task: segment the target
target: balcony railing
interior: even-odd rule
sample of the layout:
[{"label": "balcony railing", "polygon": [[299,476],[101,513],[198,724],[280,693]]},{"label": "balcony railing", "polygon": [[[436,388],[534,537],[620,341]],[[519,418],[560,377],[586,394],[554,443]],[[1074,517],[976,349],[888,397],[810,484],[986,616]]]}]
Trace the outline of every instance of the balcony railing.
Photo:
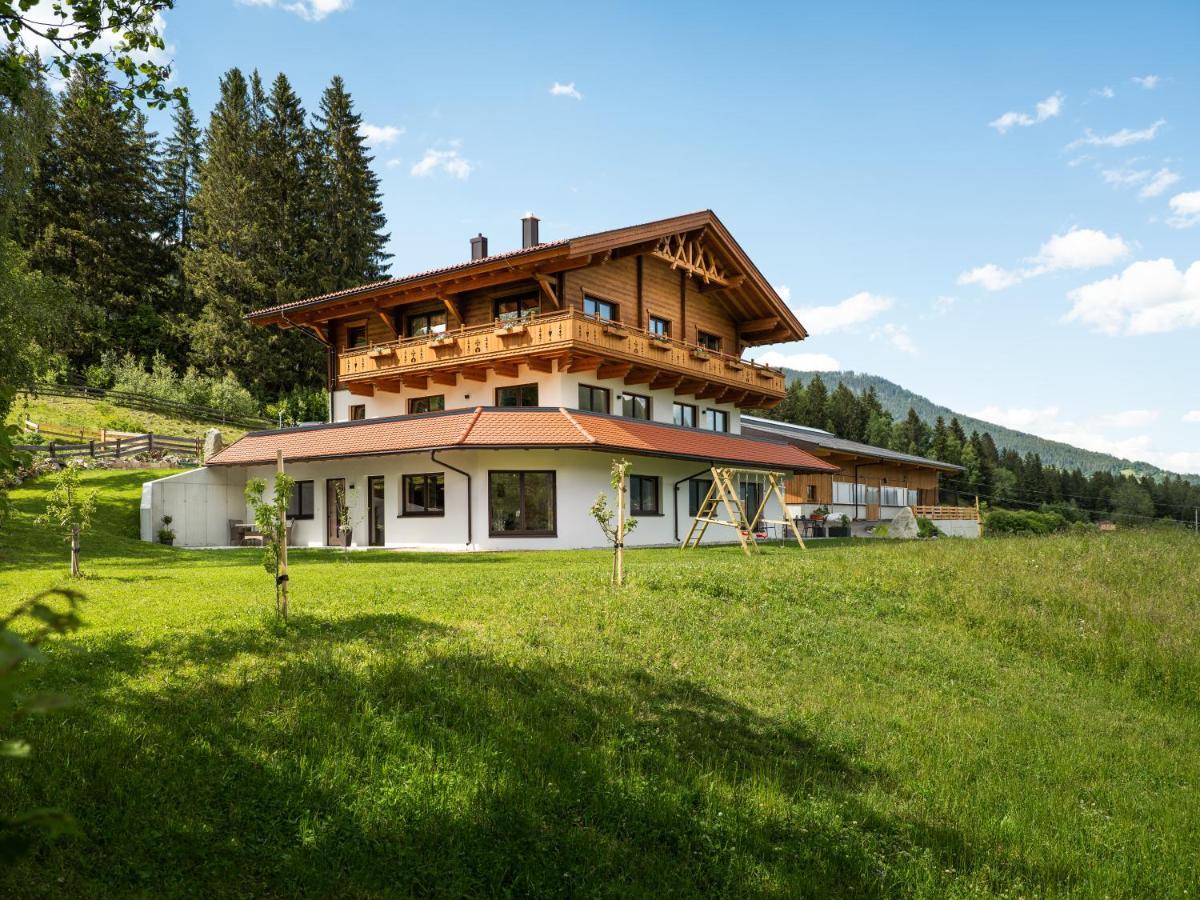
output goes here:
[{"label": "balcony railing", "polygon": [[781,398],[785,390],[784,373],[768,366],[644,331],[624,324],[599,320],[572,309],[514,319],[497,321],[438,334],[407,338],[342,352],[339,356],[339,380],[368,381],[430,371],[484,368],[493,363],[557,354],[599,358],[607,362],[627,362],[636,367],[675,373],[689,379],[745,388],[748,392]]}]

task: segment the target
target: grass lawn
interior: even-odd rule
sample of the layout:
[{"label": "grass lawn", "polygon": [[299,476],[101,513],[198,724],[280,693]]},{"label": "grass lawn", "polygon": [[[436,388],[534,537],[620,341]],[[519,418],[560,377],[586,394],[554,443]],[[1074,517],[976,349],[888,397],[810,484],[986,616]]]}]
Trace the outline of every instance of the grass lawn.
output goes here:
[{"label": "grass lawn", "polygon": [[20,394],[16,398],[8,417],[10,423],[22,424],[26,418],[34,422],[78,428],[98,429],[107,428],[124,431],[146,432],[181,437],[203,437],[208,428],[219,427],[227,445],[243,435],[246,430],[228,425],[198,422],[173,416],[123,407],[107,401],[68,397],[35,396]]},{"label": "grass lawn", "polygon": [[[608,556],[599,552],[451,555],[293,551],[293,622],[284,630],[271,621],[271,584],[254,550],[198,553],[135,542],[140,471],[86,473],[104,491],[95,533],[84,539],[85,628],[54,642],[29,687],[70,693],[76,705],[21,726],[35,756],[0,764],[0,802],[21,808],[55,804],[75,814],[83,833],[45,847],[0,880],[0,895],[181,895],[978,895],[1183,896],[1200,884],[1200,541],[1174,532],[916,543],[856,542],[805,551],[775,548],[749,561],[734,549],[630,551],[628,589],[607,588]],[[20,597],[63,578],[66,549],[31,526],[46,485],[33,483],[14,492],[19,511],[0,540],[0,596]]]}]

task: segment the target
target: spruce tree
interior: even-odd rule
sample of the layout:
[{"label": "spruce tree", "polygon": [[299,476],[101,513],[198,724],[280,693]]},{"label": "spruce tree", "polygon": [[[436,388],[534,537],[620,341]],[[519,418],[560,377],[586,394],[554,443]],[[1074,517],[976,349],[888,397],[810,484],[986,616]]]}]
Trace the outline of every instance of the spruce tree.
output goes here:
[{"label": "spruce tree", "polygon": [[383,231],[386,225],[377,177],[370,166],[373,159],[367,151],[361,129],[361,116],[354,112],[352,100],[340,76],[335,76],[321,98],[316,131],[316,145],[320,175],[318,215],[318,229],[321,236],[320,290],[335,290],[383,278],[390,255],[384,252],[389,235]]},{"label": "spruce tree", "polygon": [[[166,305],[172,314],[170,321],[173,340],[170,345],[182,349],[186,344],[188,323],[199,313],[188,285],[184,267],[186,256],[192,250],[193,204],[198,185],[198,172],[201,160],[201,136],[195,116],[185,99],[175,109],[173,116],[173,132],[165,144],[160,169],[160,188],[165,240],[171,257],[171,283],[166,294]],[[171,354],[179,362],[183,362],[183,352]]]},{"label": "spruce tree", "polygon": [[281,73],[276,78],[265,102],[266,116],[259,143],[262,186],[264,236],[267,240],[262,255],[270,270],[263,277],[273,289],[273,302],[286,302],[319,293],[320,281],[315,271],[315,253],[317,245],[316,212],[317,177],[313,136],[307,124],[305,111],[285,75]]},{"label": "spruce tree", "polygon": [[801,410],[801,424],[821,429],[825,429],[828,416],[828,391],[823,381],[819,375],[814,375],[807,385],[804,394],[804,400]]}]

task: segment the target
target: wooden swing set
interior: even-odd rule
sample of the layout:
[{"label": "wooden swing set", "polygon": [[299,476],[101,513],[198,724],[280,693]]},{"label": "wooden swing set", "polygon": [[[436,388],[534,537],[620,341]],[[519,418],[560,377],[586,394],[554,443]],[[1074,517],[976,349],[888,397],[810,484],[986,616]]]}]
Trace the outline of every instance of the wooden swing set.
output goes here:
[{"label": "wooden swing set", "polygon": [[[759,549],[758,540],[767,538],[766,532],[755,532],[759,526],[768,524],[790,529],[800,547],[805,549],[805,544],[793,520],[788,517],[786,500],[779,482],[787,473],[742,468],[712,466],[712,483],[694,518],[688,533],[681,545],[681,549],[699,546],[709,525],[713,524],[734,529],[744,553],[748,556]],[[737,489],[738,478],[745,476],[759,487],[759,502],[753,516],[749,516]],[[762,517],[769,499],[773,496],[777,500],[783,519],[766,519]],[[727,519],[719,517],[722,506]]]}]

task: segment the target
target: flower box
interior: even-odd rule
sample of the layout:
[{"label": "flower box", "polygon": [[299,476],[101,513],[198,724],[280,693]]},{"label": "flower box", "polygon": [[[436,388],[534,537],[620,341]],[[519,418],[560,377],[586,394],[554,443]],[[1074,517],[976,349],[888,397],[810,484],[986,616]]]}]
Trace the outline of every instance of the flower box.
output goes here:
[{"label": "flower box", "polygon": [[377,358],[392,356],[394,352],[394,348],[386,347],[373,347],[368,351],[368,356],[374,359]]},{"label": "flower box", "polygon": [[671,349],[672,345],[671,341],[669,339],[661,337],[652,337],[649,338],[649,344],[653,349],[666,350]]},{"label": "flower box", "polygon": [[623,327],[617,324],[611,323],[606,323],[603,328],[603,333],[620,339],[626,339],[628,335]]},{"label": "flower box", "polygon": [[495,334],[499,335],[503,337],[515,335],[523,333],[527,330],[526,325],[522,323],[506,323],[504,324],[498,324],[495,328]]},{"label": "flower box", "polygon": [[712,355],[706,350],[702,348],[696,348],[692,350],[691,357],[699,361],[707,361],[712,359]]},{"label": "flower box", "polygon": [[727,369],[734,371],[742,371],[746,366],[739,360],[728,359],[725,361]]},{"label": "flower box", "polygon": [[429,343],[434,349],[438,349],[453,346],[456,342],[456,338],[448,334],[439,334],[431,339]]}]

